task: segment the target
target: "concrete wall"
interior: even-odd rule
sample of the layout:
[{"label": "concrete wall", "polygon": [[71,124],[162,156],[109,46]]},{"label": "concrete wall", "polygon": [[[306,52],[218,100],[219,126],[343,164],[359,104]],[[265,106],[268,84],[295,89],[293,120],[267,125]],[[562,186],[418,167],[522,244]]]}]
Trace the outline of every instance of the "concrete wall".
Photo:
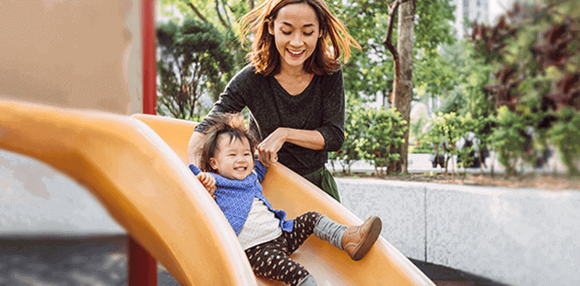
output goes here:
[{"label": "concrete wall", "polygon": [[542,190],[489,188],[439,184],[357,179],[337,179],[343,204],[362,219],[370,215],[379,215],[383,221],[383,236],[405,255],[412,258],[458,269],[512,285],[580,285],[580,238],[580,191],[575,190],[558,192]]},{"label": "concrete wall", "polygon": [[43,163],[31,158],[0,150],[0,236],[27,235],[80,235],[103,234],[122,234],[126,231],[116,223],[104,208],[89,191],[65,175]]},{"label": "concrete wall", "polygon": [[[13,99],[63,107],[99,110],[121,114],[142,113],[142,39],[140,31],[140,0],[92,1],[64,0],[38,0],[34,1],[0,1],[0,100]],[[114,233],[124,232],[84,188],[47,166],[35,160],[0,149],[0,235],[43,233],[69,234]]]}]

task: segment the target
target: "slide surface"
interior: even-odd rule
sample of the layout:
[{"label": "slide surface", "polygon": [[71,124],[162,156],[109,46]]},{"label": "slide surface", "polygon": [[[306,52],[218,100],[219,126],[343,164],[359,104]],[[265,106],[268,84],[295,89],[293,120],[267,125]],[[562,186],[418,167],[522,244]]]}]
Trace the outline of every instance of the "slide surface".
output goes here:
[{"label": "slide surface", "polygon": [[[0,148],[32,157],[49,164],[87,187],[97,198],[120,225],[156,259],[162,263],[181,285],[285,285],[281,283],[255,278],[234,233],[216,204],[185,165],[187,144],[195,123],[186,121],[145,115],[122,116],[99,112],[80,111],[12,101],[0,100]],[[431,281],[385,240],[381,238],[365,258],[357,262],[351,261],[347,254],[312,236],[292,257],[307,267],[321,285],[434,285]],[[281,165],[277,164],[271,167],[264,182],[265,195],[269,197],[274,207],[286,210],[291,217],[315,209],[344,224],[357,224],[362,222],[348,210],[305,180]]]},{"label": "slide surface", "polygon": [[[315,277],[319,285],[435,285],[394,247],[381,237],[362,261],[352,261],[346,253],[335,248],[329,244],[313,236],[295,253],[291,257],[305,266]],[[269,168],[263,183],[264,193],[275,208],[286,210],[290,218],[295,217],[309,211],[315,210],[341,223],[348,225],[355,225],[363,222],[343,206],[314,185],[281,164],[275,164]],[[187,165],[187,145],[196,123],[187,121],[148,115],[132,115],[147,124],[161,136],[181,158]],[[284,284],[258,278],[258,285],[286,285]]]},{"label": "slide surface", "polygon": [[116,221],[142,246],[171,273],[174,278],[182,285],[256,285],[256,279],[231,227],[213,200],[176,154],[151,128],[134,118],[107,113],[82,111],[0,100],[0,148],[32,157],[50,165],[86,187],[102,204]]}]

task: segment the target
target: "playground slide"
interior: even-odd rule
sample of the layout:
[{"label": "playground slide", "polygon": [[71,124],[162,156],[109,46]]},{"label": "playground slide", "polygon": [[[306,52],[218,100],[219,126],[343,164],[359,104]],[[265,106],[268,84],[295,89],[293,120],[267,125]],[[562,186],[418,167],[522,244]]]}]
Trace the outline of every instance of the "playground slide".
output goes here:
[{"label": "playground slide", "polygon": [[[153,116],[137,115],[132,117],[120,116],[107,113],[82,111],[0,100],[0,148],[33,157],[50,165],[86,186],[105,207],[116,221],[157,260],[162,263],[181,285],[284,285],[274,282],[255,278],[234,233],[221,212],[202,186],[192,175],[185,164],[188,139],[195,123]],[[293,256],[313,273],[320,285],[434,285],[431,281],[386,241],[381,238],[364,259],[357,262],[351,261],[346,254],[312,236]],[[362,221],[315,187],[283,166],[278,164],[271,167],[264,182],[265,192],[275,207],[285,209],[291,217],[315,209],[342,223],[357,224]]]},{"label": "playground slide", "polygon": [[[435,285],[393,246],[381,237],[365,258],[358,262],[352,261],[346,253],[313,236],[291,257],[306,267],[315,277],[319,285]],[[295,217],[303,213],[314,210],[318,211],[343,224],[355,225],[363,222],[347,209],[308,181],[280,164],[274,164],[269,169],[263,182],[264,192],[275,208],[283,209],[287,212],[289,217]],[[133,115],[133,117],[142,121],[148,125],[159,134],[180,157],[187,165],[187,145],[196,123],[188,121],[149,115]],[[275,283],[271,281],[259,278],[258,285],[285,285],[282,283]]]},{"label": "playground slide", "polygon": [[9,101],[0,99],[0,148],[35,158],[48,164],[85,186],[104,206],[115,220],[142,246],[173,275],[181,285],[256,285],[256,279],[234,233],[222,213],[200,183],[167,144],[145,124],[131,117],[99,112],[89,112]]}]

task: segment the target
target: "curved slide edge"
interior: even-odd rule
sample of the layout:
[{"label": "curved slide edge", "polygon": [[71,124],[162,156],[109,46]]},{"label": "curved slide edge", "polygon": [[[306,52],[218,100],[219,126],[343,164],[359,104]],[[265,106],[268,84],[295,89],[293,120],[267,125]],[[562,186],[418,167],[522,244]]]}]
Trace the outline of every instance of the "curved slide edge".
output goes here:
[{"label": "curved slide edge", "polygon": [[[435,285],[431,280],[386,240],[381,237],[365,258],[357,262],[351,260],[345,252],[339,250],[315,237],[311,237],[306,242],[292,257],[306,267],[315,277],[319,285]],[[354,214],[314,185],[281,164],[275,164],[269,168],[263,183],[264,192],[275,208],[284,209],[290,217],[295,217],[303,213],[315,210],[343,224],[354,225],[362,223]],[[180,157],[187,164],[187,145],[196,123],[188,121],[149,115],[135,115],[131,116],[144,122],[160,135]],[[285,284],[258,278],[258,285],[283,285]]]},{"label": "curved slide edge", "polygon": [[0,148],[35,158],[48,164],[85,186],[91,191],[120,225],[157,260],[161,262],[181,285],[256,285],[256,280],[243,251],[226,219],[202,186],[168,145],[147,125],[133,118],[101,112],[73,110],[0,99]]}]

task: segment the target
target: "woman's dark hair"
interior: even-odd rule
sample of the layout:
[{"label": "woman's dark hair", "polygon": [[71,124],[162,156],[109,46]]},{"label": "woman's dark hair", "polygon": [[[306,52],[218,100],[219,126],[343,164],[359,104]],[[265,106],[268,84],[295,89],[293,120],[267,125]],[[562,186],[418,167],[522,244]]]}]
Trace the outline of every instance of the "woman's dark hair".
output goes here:
[{"label": "woman's dark hair", "polygon": [[254,40],[250,51],[247,56],[249,60],[256,68],[256,72],[267,76],[278,74],[280,67],[280,55],[276,48],[275,43],[274,36],[269,34],[268,29],[268,25],[273,25],[279,10],[289,4],[305,3],[314,9],[318,19],[321,37],[318,40],[315,51],[305,62],[303,67],[306,72],[320,75],[335,72],[340,69],[340,64],[339,60],[342,51],[344,62],[347,62],[350,56],[350,46],[361,49],[360,45],[349,34],[346,27],[338,18],[331,14],[324,0],[268,0],[263,2],[247,14],[240,19],[242,39],[241,37],[242,44],[248,35],[253,33]]},{"label": "woman's dark hair", "polygon": [[243,140],[244,138],[248,140],[252,154],[254,153],[255,140],[249,133],[244,123],[244,116],[240,113],[214,113],[209,115],[205,118],[208,128],[203,132],[206,136],[206,140],[202,150],[202,157],[203,161],[200,169],[205,172],[215,172],[210,163],[210,158],[213,158],[218,150],[219,137],[223,134],[229,135],[230,142],[237,140]]}]

